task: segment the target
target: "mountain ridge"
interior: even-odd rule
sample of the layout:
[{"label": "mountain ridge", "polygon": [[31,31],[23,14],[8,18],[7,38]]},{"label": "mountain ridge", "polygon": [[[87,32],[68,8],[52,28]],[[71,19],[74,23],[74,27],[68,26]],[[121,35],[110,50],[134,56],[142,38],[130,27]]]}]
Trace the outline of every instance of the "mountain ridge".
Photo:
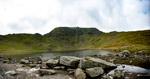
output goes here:
[{"label": "mountain ridge", "polygon": [[60,50],[58,51],[65,50],[71,50],[90,49],[104,49],[120,51],[123,50],[137,51],[142,50],[149,54],[150,50],[150,40],[149,42],[150,36],[150,30],[137,31],[121,32],[117,32],[115,31],[107,33],[100,31],[96,28],[84,28],[76,27],[72,28],[68,27],[57,27],[50,32],[46,34],[42,35],[38,33],[34,34],[28,34],[24,33],[20,34],[16,34],[0,35],[0,52],[4,53],[9,52],[20,52],[31,51],[50,50]]}]

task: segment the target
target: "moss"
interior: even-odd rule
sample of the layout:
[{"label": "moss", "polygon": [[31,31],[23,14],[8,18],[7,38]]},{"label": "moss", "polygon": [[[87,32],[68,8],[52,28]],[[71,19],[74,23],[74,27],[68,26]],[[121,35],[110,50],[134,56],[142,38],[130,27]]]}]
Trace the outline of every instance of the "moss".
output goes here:
[{"label": "moss", "polygon": [[94,61],[87,57],[87,58],[84,59],[88,61],[90,62],[94,62]]}]

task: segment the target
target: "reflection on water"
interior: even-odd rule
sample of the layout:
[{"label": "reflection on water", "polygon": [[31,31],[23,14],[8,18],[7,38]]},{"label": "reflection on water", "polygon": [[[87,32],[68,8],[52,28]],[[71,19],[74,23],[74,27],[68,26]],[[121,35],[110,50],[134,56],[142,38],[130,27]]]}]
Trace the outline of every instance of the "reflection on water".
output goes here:
[{"label": "reflection on water", "polygon": [[[129,65],[119,65],[119,67],[118,65],[116,69],[109,72],[108,75],[114,75],[116,73],[115,70],[120,70],[124,73],[125,79],[150,79],[150,70],[143,68],[135,66]],[[121,72],[119,73],[118,74],[118,75],[122,73]]]}]

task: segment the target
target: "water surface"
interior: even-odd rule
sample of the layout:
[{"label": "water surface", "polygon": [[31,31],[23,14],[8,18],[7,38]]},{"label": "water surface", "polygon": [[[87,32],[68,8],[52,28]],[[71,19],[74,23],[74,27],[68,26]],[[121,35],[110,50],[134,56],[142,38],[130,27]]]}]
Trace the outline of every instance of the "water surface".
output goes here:
[{"label": "water surface", "polygon": [[16,58],[21,59],[19,58],[30,57],[41,57],[42,59],[46,59],[57,58],[61,56],[69,56],[84,57],[96,55],[103,55],[101,56],[105,55],[112,54],[111,52],[102,50],[77,50],[73,51],[56,51],[44,52],[30,53],[32,54],[28,53],[30,54],[15,55],[10,55],[6,57]]}]

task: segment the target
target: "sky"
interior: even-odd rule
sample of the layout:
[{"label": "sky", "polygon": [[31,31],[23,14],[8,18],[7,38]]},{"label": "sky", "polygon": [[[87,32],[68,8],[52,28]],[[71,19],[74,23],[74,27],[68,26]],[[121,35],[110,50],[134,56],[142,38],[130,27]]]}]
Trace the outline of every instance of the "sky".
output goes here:
[{"label": "sky", "polygon": [[117,31],[130,31],[143,30],[150,29],[150,0],[0,0],[0,33],[1,35],[13,33],[37,33],[44,34],[49,32],[56,27],[66,26],[71,27],[77,27],[75,26],[82,27],[94,27],[104,32]]}]

